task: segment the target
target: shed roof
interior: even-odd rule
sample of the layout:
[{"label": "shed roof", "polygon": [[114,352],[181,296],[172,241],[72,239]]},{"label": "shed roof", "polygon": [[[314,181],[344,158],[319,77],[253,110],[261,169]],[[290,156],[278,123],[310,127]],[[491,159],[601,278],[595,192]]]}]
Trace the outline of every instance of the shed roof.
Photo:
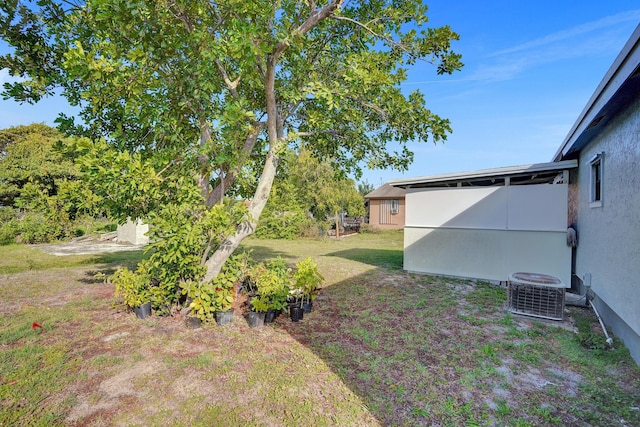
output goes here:
[{"label": "shed roof", "polygon": [[373,191],[364,196],[365,198],[370,199],[396,198],[404,198],[406,191],[402,188],[393,187],[389,183],[385,183],[385,184]]},{"label": "shed roof", "polygon": [[638,25],[629,39],[598,86],[554,157],[556,161],[565,159],[576,158],[579,152],[600,133],[617,114],[640,98],[640,25]]},{"label": "shed roof", "polygon": [[565,161],[514,166],[456,173],[452,173],[411,178],[393,180],[387,183],[395,187],[408,188],[419,188],[440,186],[455,185],[459,183],[473,185],[490,185],[494,182],[507,177],[519,179],[520,183],[540,183],[547,182],[554,179],[561,171],[577,167],[577,160],[568,160]]}]

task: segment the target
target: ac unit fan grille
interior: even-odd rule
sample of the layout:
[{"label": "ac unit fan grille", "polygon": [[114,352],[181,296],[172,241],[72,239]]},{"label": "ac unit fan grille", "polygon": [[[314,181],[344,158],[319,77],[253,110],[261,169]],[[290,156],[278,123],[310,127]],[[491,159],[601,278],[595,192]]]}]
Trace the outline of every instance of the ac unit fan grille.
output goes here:
[{"label": "ac unit fan grille", "polygon": [[537,317],[555,320],[562,320],[564,315],[565,295],[565,289],[561,288],[544,286],[537,286],[509,281],[509,295],[508,306],[511,313]]}]

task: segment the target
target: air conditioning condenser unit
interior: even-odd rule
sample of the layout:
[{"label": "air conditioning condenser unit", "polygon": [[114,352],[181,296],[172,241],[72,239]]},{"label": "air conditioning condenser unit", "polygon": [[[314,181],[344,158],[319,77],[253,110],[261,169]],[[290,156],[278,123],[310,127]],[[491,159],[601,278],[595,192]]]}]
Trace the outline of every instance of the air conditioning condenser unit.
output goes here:
[{"label": "air conditioning condenser unit", "polygon": [[563,320],[564,315],[565,297],[565,286],[560,279],[547,275],[534,273],[518,272],[510,275],[508,285],[508,309],[511,313],[554,320]]}]

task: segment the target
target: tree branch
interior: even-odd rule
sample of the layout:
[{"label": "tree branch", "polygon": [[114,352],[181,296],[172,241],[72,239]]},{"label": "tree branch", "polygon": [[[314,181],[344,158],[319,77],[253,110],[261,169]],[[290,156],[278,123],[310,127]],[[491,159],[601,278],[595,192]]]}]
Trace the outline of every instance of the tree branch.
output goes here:
[{"label": "tree branch", "polygon": [[375,37],[385,41],[391,45],[400,49],[406,53],[413,58],[418,58],[417,55],[407,48],[407,46],[381,34],[377,33],[367,26],[367,24],[364,24],[356,20],[343,16],[333,15],[332,18],[338,20],[346,21],[362,28],[368,32]]},{"label": "tree branch", "polygon": [[[224,195],[223,193],[225,188],[229,188],[233,183],[239,171],[239,166],[233,169],[235,170],[227,171],[224,181],[224,187],[222,182],[209,192],[207,199],[207,205],[211,207],[215,205]],[[245,161],[252,153],[259,135],[265,127],[265,123],[259,122],[251,133],[246,139],[240,152],[240,155],[238,161],[238,165],[242,165]]]},{"label": "tree branch", "polygon": [[[328,4],[321,9],[312,10],[308,18],[297,28],[291,32],[291,36],[295,37],[304,35],[316,26],[323,20],[327,18],[333,14],[335,10],[341,6],[344,0],[331,0]],[[276,48],[271,56],[275,62],[286,49],[290,43],[289,37],[277,44]]]},{"label": "tree branch", "polygon": [[226,85],[233,97],[238,97],[237,87],[239,84],[242,76],[238,76],[236,80],[231,81],[225,69],[218,59],[214,61],[214,62],[221,74]]}]

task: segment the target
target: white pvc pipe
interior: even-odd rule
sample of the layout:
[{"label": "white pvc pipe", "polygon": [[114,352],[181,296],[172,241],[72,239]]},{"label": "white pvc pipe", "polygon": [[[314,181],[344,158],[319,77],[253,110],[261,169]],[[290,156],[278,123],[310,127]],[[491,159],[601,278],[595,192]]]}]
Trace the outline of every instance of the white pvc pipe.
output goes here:
[{"label": "white pvc pipe", "polygon": [[609,337],[605,326],[598,312],[592,302],[593,301],[589,301],[589,303],[593,309],[598,319],[601,326],[606,337],[606,343],[610,346],[612,345],[613,341],[613,339]]}]

